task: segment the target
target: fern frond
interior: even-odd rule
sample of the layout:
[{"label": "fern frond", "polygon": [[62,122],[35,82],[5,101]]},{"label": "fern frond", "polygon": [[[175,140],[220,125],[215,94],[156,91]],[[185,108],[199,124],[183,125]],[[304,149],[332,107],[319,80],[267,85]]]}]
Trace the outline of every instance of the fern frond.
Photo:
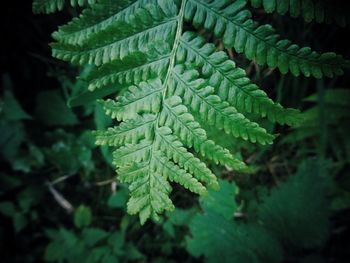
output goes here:
[{"label": "fern frond", "polygon": [[328,0],[297,0],[299,1],[291,0],[250,0],[251,5],[256,8],[262,8],[268,13],[276,12],[281,15],[285,15],[287,12],[293,17],[301,17],[307,22],[315,21],[319,23],[325,22],[328,23],[335,21],[339,26],[344,26],[350,23],[349,17],[346,12],[349,10],[349,6],[343,6],[348,3],[341,3],[341,5]]},{"label": "fern frond", "polygon": [[263,117],[267,116],[267,118],[273,122],[278,122],[282,124],[294,125],[300,122],[300,112],[294,109],[285,109],[279,104],[272,101],[265,92],[260,89],[248,79],[244,70],[236,67],[235,63],[231,60],[225,52],[216,52],[216,48],[213,44],[209,44],[201,37],[187,31],[183,36],[177,54],[177,60],[181,63],[191,63],[196,65],[196,67],[201,68],[202,74],[209,79],[209,85],[217,88],[216,92],[223,101],[227,101],[240,112],[256,113]]},{"label": "fern frond", "polygon": [[244,52],[250,59],[255,58],[258,63],[280,68],[284,74],[289,70],[295,75],[301,73],[317,77],[338,75],[348,63],[333,53],[318,54],[307,48],[302,48],[280,39],[270,25],[260,26],[250,19],[251,13],[244,9],[246,1],[196,0],[173,1],[169,0],[100,0],[87,8],[77,17],[52,35],[57,42],[52,44],[53,56],[78,65],[92,64],[96,67],[84,78],[91,91],[110,90],[95,96],[99,98],[110,95],[111,91],[121,91],[116,99],[105,99],[102,103],[106,113],[119,122],[115,127],[94,132],[97,145],[108,145],[114,147],[113,160],[120,182],[130,183],[130,198],[128,204],[128,213],[139,214],[142,224],[150,217],[157,219],[161,213],[175,208],[168,196],[172,190],[170,182],[175,182],[198,194],[205,194],[207,185],[216,189],[219,183],[204,161],[208,159],[241,172],[250,172],[250,168],[242,161],[235,158],[229,150],[221,146],[217,139],[206,134],[213,129],[256,143],[271,144],[275,136],[248,118],[250,112],[276,122],[293,125],[298,122],[299,114],[297,110],[283,108],[280,104],[273,102],[267,95],[248,79],[244,71],[235,65],[224,52],[217,52],[214,45],[205,43],[204,39],[189,32],[183,33],[184,18],[195,26],[211,30],[222,39],[226,47],[233,47],[239,52]]},{"label": "fern frond", "polygon": [[254,58],[259,65],[267,64],[270,67],[276,67],[284,74],[289,71],[294,75],[299,77],[300,73],[306,76],[312,75],[317,78],[324,76],[330,77],[343,74],[343,68],[349,67],[349,62],[332,52],[320,54],[307,47],[302,48],[288,40],[281,40],[271,25],[260,25],[251,19],[251,13],[245,8],[246,0],[237,0],[230,4],[220,0],[206,0],[200,1],[192,0],[188,0],[185,15],[185,19],[192,22],[195,27],[203,27],[208,30],[212,30],[216,36],[222,38],[224,46],[228,48],[232,47],[239,53],[244,53],[250,59]]},{"label": "fern frond", "polygon": [[[35,14],[43,13],[47,14],[62,10],[65,4],[65,0],[34,0],[32,4],[32,9]],[[98,1],[96,0],[70,0],[70,5],[74,7],[75,6],[85,6],[94,4]]]}]

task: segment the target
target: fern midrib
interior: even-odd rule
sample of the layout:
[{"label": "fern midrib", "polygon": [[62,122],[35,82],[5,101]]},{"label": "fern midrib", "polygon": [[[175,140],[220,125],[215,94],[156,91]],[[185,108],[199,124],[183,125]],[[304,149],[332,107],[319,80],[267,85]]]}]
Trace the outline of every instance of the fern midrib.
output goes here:
[{"label": "fern midrib", "polygon": [[[155,129],[158,129],[159,127],[160,113],[162,108],[165,101],[169,77],[171,74],[173,66],[174,68],[177,49],[179,45],[179,41],[181,37],[182,33],[183,22],[184,16],[184,11],[186,3],[187,0],[182,0],[181,3],[180,9],[178,14],[176,17],[177,24],[178,24],[175,36],[173,47],[170,56],[170,60],[167,72],[165,79],[163,83],[163,88],[164,90],[162,94],[161,101],[161,108],[156,117],[156,124],[154,128]],[[155,136],[154,136],[152,144],[150,153],[149,162],[151,162],[154,154],[155,149],[156,151],[154,142],[155,140]],[[150,200],[151,196],[151,185],[150,174],[148,177],[149,191],[148,195],[149,201],[150,204],[151,202]],[[160,162],[161,158],[157,158],[156,154],[155,157]]]},{"label": "fern midrib", "polygon": [[334,66],[339,66],[339,63],[319,62],[321,61],[309,59],[303,56],[301,57],[287,51],[279,48],[259,36],[253,31],[254,32],[251,31],[242,24],[244,23],[237,23],[236,21],[232,20],[231,20],[223,14],[222,14],[211,8],[207,5],[204,3],[200,1],[188,0],[202,5],[206,8],[217,15],[223,18],[227,21],[233,23],[236,27],[241,28],[262,42],[265,42],[269,47],[278,51],[281,53],[287,54],[289,56],[294,57],[298,60],[303,60],[315,65],[316,65],[322,68],[322,66],[327,65],[331,67]]}]

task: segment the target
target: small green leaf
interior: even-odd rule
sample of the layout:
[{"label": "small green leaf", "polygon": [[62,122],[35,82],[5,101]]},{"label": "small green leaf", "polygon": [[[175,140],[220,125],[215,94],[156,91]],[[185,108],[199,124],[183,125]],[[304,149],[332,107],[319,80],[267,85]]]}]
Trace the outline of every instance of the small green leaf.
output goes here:
[{"label": "small green leaf", "polygon": [[85,228],[82,233],[82,237],[85,243],[89,246],[93,246],[99,242],[104,239],[108,236],[108,233],[105,231],[101,229],[97,228]]},{"label": "small green leaf", "polygon": [[80,205],[76,210],[74,214],[74,223],[76,227],[81,228],[85,227],[90,225],[92,220],[92,215],[91,210],[90,208],[83,205]]},{"label": "small green leaf", "polygon": [[7,201],[3,202],[1,202],[0,205],[0,213],[4,215],[9,217],[13,217],[15,215],[16,211],[16,209],[14,203]]},{"label": "small green leaf", "polygon": [[126,204],[128,199],[128,193],[127,189],[123,187],[123,188],[118,189],[118,191],[110,196],[108,200],[108,206],[112,208],[121,208],[125,207]]},{"label": "small green leaf", "polygon": [[26,227],[28,223],[28,221],[25,215],[26,214],[20,213],[15,213],[15,214],[13,218],[13,222],[16,234],[17,233],[18,233]]},{"label": "small green leaf", "polygon": [[31,116],[26,113],[23,109],[10,90],[5,90],[4,92],[2,109],[0,112],[0,116],[3,116],[5,119],[10,120],[24,120],[31,119]]}]

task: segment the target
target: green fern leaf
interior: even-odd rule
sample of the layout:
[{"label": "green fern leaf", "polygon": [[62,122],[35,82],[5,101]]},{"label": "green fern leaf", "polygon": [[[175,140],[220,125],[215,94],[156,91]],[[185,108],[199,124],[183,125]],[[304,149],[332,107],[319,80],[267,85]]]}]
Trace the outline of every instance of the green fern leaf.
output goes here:
[{"label": "green fern leaf", "polygon": [[[37,14],[39,13],[43,13],[47,14],[62,10],[65,4],[65,0],[34,0],[32,6],[33,12]],[[72,6],[83,6],[95,4],[98,0],[70,0],[71,7]]]},{"label": "green fern leaf", "polygon": [[188,105],[195,112],[200,113],[200,116],[207,124],[212,125],[236,137],[240,137],[245,140],[249,140],[254,143],[258,142],[264,145],[272,143],[274,136],[267,133],[267,131],[256,123],[252,122],[246,118],[233,107],[229,105],[226,101],[221,101],[220,97],[214,94],[214,88],[210,87],[207,82],[202,79],[199,79],[199,74],[196,70],[185,71],[184,67],[180,66],[176,66],[172,72],[172,83],[169,85],[168,92],[173,95],[177,95],[185,98],[184,103]]},{"label": "green fern leaf", "polygon": [[129,188],[131,195],[127,207],[129,214],[135,214],[139,213],[141,225],[151,216],[156,219],[160,217],[157,215],[165,211],[170,211],[174,209],[174,207],[168,196],[172,188],[171,187],[166,177],[156,171],[155,167],[159,164],[155,158],[153,161],[134,163],[128,166],[124,166],[119,169],[119,181],[127,183],[131,183]]},{"label": "green fern leaf", "polygon": [[319,23],[325,22],[330,23],[334,21],[341,26],[347,25],[350,21],[346,11],[350,10],[349,9],[349,5],[344,0],[344,3],[334,3],[334,1],[324,0],[297,0],[299,1],[291,0],[250,0],[252,6],[256,8],[263,8],[268,13],[277,12],[278,14],[285,15],[288,11],[292,17],[297,17],[301,16],[307,22],[315,21]]},{"label": "green fern leaf", "polygon": [[104,102],[104,107],[107,114],[111,114],[111,118],[115,118],[118,120],[124,120],[132,118],[138,115],[138,113],[158,113],[161,105],[161,100],[162,96],[163,86],[160,80],[158,79],[148,82],[142,82],[137,86],[131,86],[128,90],[123,96],[119,96],[117,101],[108,100]]},{"label": "green fern leaf", "polygon": [[117,167],[121,167],[126,165],[127,164],[131,164],[134,162],[138,163],[149,159],[150,149],[151,145],[152,147],[151,141],[147,140],[142,140],[140,143],[136,144],[125,144],[125,146],[118,148],[113,154],[113,164]]},{"label": "green fern leaf", "polygon": [[272,101],[264,91],[260,90],[258,86],[250,82],[246,75],[244,70],[237,67],[233,61],[231,61],[225,52],[216,52],[216,47],[212,44],[207,44],[203,38],[195,35],[194,33],[186,32],[182,37],[180,46],[177,53],[177,58],[180,63],[192,63],[201,68],[202,74],[208,78],[210,86],[217,87],[217,93],[222,100],[226,100],[240,112],[256,113],[263,117],[267,116],[273,122],[277,121],[282,124],[294,125],[300,122],[300,115],[298,111],[294,109],[285,109],[279,104]]},{"label": "green fern leaf", "polygon": [[259,65],[267,64],[270,67],[276,67],[284,74],[289,71],[294,75],[299,77],[300,73],[306,76],[312,75],[317,78],[324,76],[330,77],[343,74],[343,67],[349,67],[349,62],[332,52],[320,54],[307,47],[302,48],[288,40],[280,40],[276,32],[271,25],[267,25],[259,26],[259,24],[251,19],[251,13],[245,8],[246,0],[237,0],[230,4],[220,0],[206,0],[200,1],[192,0],[188,0],[185,16],[186,20],[191,21],[195,27],[203,27],[208,30],[212,30],[217,37],[222,37],[224,46],[228,48],[232,47],[239,53],[243,53],[250,59],[254,58]]},{"label": "green fern leaf", "polygon": [[184,148],[182,144],[172,133],[171,128],[163,127],[158,130],[156,140],[156,144],[158,144],[161,151],[164,152],[168,159],[173,159],[179,166],[187,171],[191,172],[195,177],[211,186],[211,187],[216,188],[218,187],[217,181],[214,174],[207,168],[205,164],[195,157]]},{"label": "green fern leaf", "polygon": [[116,59],[121,59],[136,51],[147,52],[148,47],[146,42],[149,38],[153,41],[169,41],[174,38],[176,27],[175,10],[170,11],[161,9],[159,6],[151,5],[147,5],[143,8],[138,8],[127,22],[121,19],[116,19],[105,28],[85,37],[84,42],[80,41],[80,45],[60,43],[52,43],[52,53],[54,57],[76,64],[82,65],[87,64],[94,64],[98,66],[112,61]]},{"label": "green fern leaf", "polygon": [[226,149],[217,144],[213,141],[208,139],[206,132],[188,111],[187,107],[182,104],[181,98],[177,96],[173,96],[165,101],[163,105],[163,109],[160,116],[160,125],[173,127],[174,132],[187,147],[193,147],[196,152],[205,157],[213,161],[217,164],[219,163],[241,172],[248,172],[249,170],[245,163],[233,157],[231,153]]},{"label": "green fern leaf", "polygon": [[155,157],[155,161],[157,162],[155,166],[160,173],[164,176],[166,176],[169,180],[169,181],[178,183],[183,186],[187,189],[193,192],[201,195],[206,193],[206,188],[196,179],[190,174],[188,173],[184,170],[180,168],[172,162],[163,157],[162,158],[162,154],[157,155],[156,153]]},{"label": "green fern leaf", "polygon": [[121,60],[115,60],[89,72],[89,74],[83,79],[89,83],[89,90],[102,89],[109,86],[122,87],[127,85],[136,84],[142,81],[165,75],[169,60],[169,45],[161,44],[160,43],[154,47],[150,47],[147,53],[135,52],[127,56]]},{"label": "green fern leaf", "polygon": [[128,17],[133,14],[136,9],[152,1],[142,0],[137,1],[135,0],[131,1],[127,0],[113,1],[115,0],[101,0],[91,8],[85,9],[79,17],[75,18],[70,22],[66,25],[61,26],[58,31],[54,32],[52,36],[56,40],[62,43],[71,44],[76,44],[80,45],[92,34],[105,29],[113,23],[118,20]]},{"label": "green fern leaf", "polygon": [[142,117],[138,116],[134,118],[121,123],[118,127],[110,128],[106,131],[95,131],[96,140],[96,144],[101,145],[120,146],[126,143],[137,143],[140,139],[144,138],[149,139],[154,135],[150,132],[154,129],[154,123],[157,118],[153,115],[143,115]]},{"label": "green fern leaf", "polygon": [[56,42],[51,45],[54,57],[80,65],[92,64],[94,68],[83,78],[87,83],[93,97],[100,98],[114,91],[119,92],[118,97],[101,100],[104,109],[117,123],[111,129],[95,131],[96,144],[114,146],[113,163],[116,167],[119,181],[130,184],[130,198],[128,204],[128,213],[139,214],[141,224],[151,217],[157,220],[162,212],[171,211],[174,207],[168,196],[172,190],[170,183],[178,183],[193,192],[202,195],[206,193],[206,187],[218,188],[217,179],[208,167],[207,159],[240,172],[252,172],[249,167],[207,134],[213,129],[254,143],[271,144],[275,137],[258,124],[250,120],[247,113],[254,113],[271,121],[291,125],[299,123],[299,111],[292,109],[286,109],[271,100],[267,95],[248,79],[244,71],[236,66],[224,52],[217,52],[213,44],[205,43],[204,39],[189,32],[183,32],[184,18],[196,27],[203,27],[213,31],[217,37],[223,38],[224,44],[246,54],[248,58],[256,58],[258,63],[280,68],[283,73],[291,70],[296,76],[301,71],[304,75],[329,76],[340,74],[347,62],[332,53],[318,54],[291,44],[287,41],[280,41],[271,26],[259,26],[250,19],[251,13],[244,9],[245,1],[239,0],[231,2],[215,0],[196,1],[192,0],[173,1],[169,0],[101,0],[83,10],[80,16],[60,28],[52,35]]}]

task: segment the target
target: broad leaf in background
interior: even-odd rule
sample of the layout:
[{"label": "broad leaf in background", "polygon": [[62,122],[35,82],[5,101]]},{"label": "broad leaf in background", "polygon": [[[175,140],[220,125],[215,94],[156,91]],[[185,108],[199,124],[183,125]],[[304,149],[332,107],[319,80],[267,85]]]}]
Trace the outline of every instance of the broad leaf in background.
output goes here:
[{"label": "broad leaf in background", "polygon": [[202,198],[201,203],[204,213],[195,216],[189,225],[191,237],[187,237],[187,250],[194,256],[204,255],[207,262],[218,262],[218,258],[222,262],[280,262],[282,255],[281,247],[274,237],[270,233],[260,226],[253,223],[248,224],[238,223],[233,220],[233,213],[237,206],[234,197],[237,192],[237,187],[232,183],[225,181],[220,181],[220,186],[221,190],[218,192],[210,191],[207,197]]},{"label": "broad leaf in background", "polygon": [[63,126],[71,126],[77,124],[78,120],[76,116],[73,112],[67,105],[65,101],[58,91],[54,90],[47,90],[49,91],[44,91],[38,94],[37,98],[37,102],[36,115],[38,119],[45,124],[52,126],[58,125]]},{"label": "broad leaf in background", "polygon": [[15,160],[20,146],[25,140],[25,131],[22,122],[24,120],[32,119],[23,109],[15,98],[13,94],[10,90],[5,90],[0,99],[0,155],[10,163]]},{"label": "broad leaf in background", "polygon": [[221,215],[227,219],[232,219],[235,212],[237,208],[236,200],[235,199],[238,192],[238,187],[233,183],[227,181],[221,180],[220,183],[220,191],[209,190],[209,195],[205,196],[200,199],[201,205],[204,211],[212,211],[216,212]]},{"label": "broad leaf in background", "polygon": [[1,108],[0,113],[3,117],[4,115],[7,120],[17,121],[15,120],[26,120],[31,119],[31,116],[25,112],[10,90],[5,90],[3,96]]},{"label": "broad leaf in background", "polygon": [[[335,161],[339,169],[347,163],[350,164],[350,140],[348,134],[350,134],[350,107],[349,103],[350,99],[350,91],[347,89],[338,88],[334,89],[326,89],[322,96],[316,93],[304,99],[305,102],[312,103],[312,106],[303,112],[303,116],[304,120],[301,124],[294,128],[290,134],[283,138],[282,143],[298,146],[304,140],[308,140],[308,145],[312,144],[313,145],[312,149],[316,149],[319,145],[319,139],[320,133],[326,133],[327,138],[329,141],[328,148],[335,154]],[[326,131],[319,126],[321,121],[326,125]],[[324,116],[320,113],[322,109]]]},{"label": "broad leaf in background", "polygon": [[272,232],[287,248],[310,248],[322,246],[327,239],[329,232],[329,202],[327,198],[332,183],[329,177],[323,176],[318,173],[318,164],[309,160],[301,165],[296,175],[289,177],[287,181],[280,186],[273,189],[270,196],[265,198],[259,208],[259,216],[262,221],[264,226]]}]

